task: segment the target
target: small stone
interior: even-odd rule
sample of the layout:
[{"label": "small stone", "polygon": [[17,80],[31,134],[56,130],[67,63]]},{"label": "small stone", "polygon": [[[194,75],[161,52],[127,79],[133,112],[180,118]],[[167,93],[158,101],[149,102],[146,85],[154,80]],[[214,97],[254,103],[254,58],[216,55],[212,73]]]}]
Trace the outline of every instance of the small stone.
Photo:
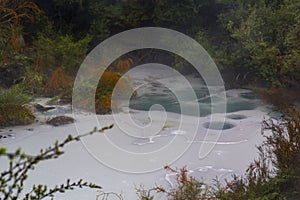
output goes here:
[{"label": "small stone", "polygon": [[54,126],[59,126],[73,123],[75,120],[73,118],[65,116],[58,116],[56,117],[55,117],[47,121],[46,123],[51,125]]},{"label": "small stone", "polygon": [[36,103],[37,104],[32,105],[38,110],[36,111],[45,112],[49,110],[55,109],[55,107],[46,107]]}]

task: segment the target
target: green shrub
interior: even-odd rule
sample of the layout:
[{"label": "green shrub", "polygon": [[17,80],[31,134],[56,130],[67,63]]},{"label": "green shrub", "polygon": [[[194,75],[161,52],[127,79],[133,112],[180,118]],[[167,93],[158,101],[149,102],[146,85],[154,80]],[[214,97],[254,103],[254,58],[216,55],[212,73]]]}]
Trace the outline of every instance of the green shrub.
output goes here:
[{"label": "green shrub", "polygon": [[23,106],[19,104],[9,103],[5,103],[7,104],[0,104],[0,127],[6,126],[19,125],[24,125],[32,123],[35,118],[31,111]]},{"label": "green shrub", "polygon": [[27,93],[34,95],[42,94],[43,90],[44,80],[43,74],[42,73],[38,66],[33,66],[35,67],[26,67],[26,70],[24,75],[22,78],[23,80],[21,84],[22,84],[22,86]]},{"label": "green shrub", "polygon": [[14,86],[13,88],[7,89],[0,88],[0,126],[22,125],[28,124],[32,122],[35,118],[31,111],[27,108],[23,106],[24,104],[29,102],[31,98],[27,95],[23,93],[22,89],[18,86]]},{"label": "green shrub", "polygon": [[299,187],[300,181],[300,112],[294,107],[288,108],[284,111],[284,115],[281,121],[278,123],[273,120],[267,120],[263,122],[263,130],[272,132],[272,136],[266,136],[266,142],[262,144],[265,146],[265,154],[269,157],[272,164],[275,168],[276,177],[272,181],[272,185],[276,186],[276,189],[280,192],[284,194],[287,198],[300,199],[300,191]]},{"label": "green shrub", "polygon": [[48,76],[54,69],[58,67],[62,67],[71,74],[74,75],[76,74],[78,68],[85,57],[87,53],[88,49],[88,44],[92,37],[87,36],[80,40],[75,40],[72,36],[66,35],[60,35],[48,36],[44,34],[40,34],[37,40],[33,42],[33,45],[35,50],[35,54],[34,59],[37,65],[41,67]]},{"label": "green shrub", "polygon": [[300,199],[300,113],[295,107],[285,108],[283,117],[278,121],[267,119],[262,122],[262,131],[266,139],[258,148],[259,153],[259,157],[250,164],[244,177],[233,176],[232,180],[226,182],[226,184],[223,188],[218,180],[214,186],[209,186],[187,175],[187,170],[183,168],[179,170],[175,170],[167,166],[164,168],[176,175],[176,182],[175,187],[168,189],[161,187],[155,187],[149,190],[141,189],[137,189],[138,199],[145,200],[150,200],[154,198],[153,192],[157,192],[164,193],[169,200],[195,200],[210,199],[233,200],[284,200],[289,199],[293,200]]},{"label": "green shrub", "polygon": [[227,183],[226,187],[218,191],[219,193],[220,199],[224,199],[228,200],[235,199],[275,199],[273,200],[282,199],[300,199],[300,191],[299,187],[300,181],[300,113],[295,107],[284,109],[284,115],[278,122],[271,119],[263,121],[263,125],[262,130],[266,138],[262,145],[258,146],[259,154],[259,158],[250,164],[245,178],[235,176],[233,180]]},{"label": "green shrub", "polygon": [[174,187],[170,189],[166,189],[165,187],[159,186],[153,188],[149,190],[146,190],[142,188],[141,189],[137,189],[137,194],[140,200],[150,200],[154,199],[152,192],[161,193],[165,194],[168,200],[197,200],[212,199],[216,199],[214,193],[214,189],[210,186],[202,182],[191,176],[188,176],[188,172],[186,168],[176,169],[174,169],[168,166],[165,166],[165,170],[175,174],[175,185]]},{"label": "green shrub", "polygon": [[16,104],[20,104],[22,105],[27,103],[30,102],[31,98],[31,97],[24,93],[22,88],[19,85],[15,85],[9,89],[0,88],[0,104],[11,103]]}]

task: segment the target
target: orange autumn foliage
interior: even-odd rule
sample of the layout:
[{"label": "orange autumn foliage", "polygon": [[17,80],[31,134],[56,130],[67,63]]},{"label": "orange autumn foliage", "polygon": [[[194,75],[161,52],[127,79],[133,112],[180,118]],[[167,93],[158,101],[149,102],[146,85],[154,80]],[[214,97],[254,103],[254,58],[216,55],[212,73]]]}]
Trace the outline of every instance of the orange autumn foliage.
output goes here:
[{"label": "orange autumn foliage", "polygon": [[61,93],[66,91],[66,90],[70,89],[71,79],[70,77],[65,71],[62,67],[57,67],[52,73],[46,84],[45,88],[45,92],[47,96],[52,96],[57,95]]},{"label": "orange autumn foliage", "polygon": [[[117,64],[114,71],[112,67],[111,67],[106,71],[103,73],[99,82],[96,93],[96,101],[95,99],[96,107],[96,112],[100,114],[106,114],[111,112],[112,104],[111,97],[112,99],[112,92],[113,92],[115,88],[119,94],[124,94],[122,93],[130,92],[132,89],[132,78],[130,78],[127,74],[125,77],[121,78],[123,74],[130,70],[133,60],[129,58],[129,59],[117,61],[119,62]],[[113,105],[116,109],[118,106],[118,102],[113,102],[117,105]],[[115,87],[118,82],[118,86],[116,89]]]},{"label": "orange autumn foliage", "polygon": [[103,73],[98,85],[96,92],[95,99],[96,97],[95,102],[96,113],[101,114],[107,114],[111,112],[111,99],[113,90],[115,86],[120,79],[121,78],[120,74],[115,72],[111,70],[108,71],[106,71]]},{"label": "orange autumn foliage", "polygon": [[[0,32],[5,31],[4,27],[8,27],[8,29],[6,29],[12,33],[10,33],[11,37],[6,39],[10,39],[12,47],[15,49],[13,50],[19,50],[22,45],[24,45],[24,40],[22,34],[23,33],[17,33],[15,29],[21,27],[22,23],[28,21],[33,22],[36,15],[37,15],[43,12],[42,11],[37,4],[32,1],[24,0],[13,1],[11,0],[1,0],[0,3]],[[8,31],[7,34],[9,33]]]},{"label": "orange autumn foliage", "polygon": [[133,65],[133,60],[130,58],[123,60],[119,60],[116,66],[116,70],[122,74],[123,74],[130,70],[132,63]]},{"label": "orange autumn foliage", "polygon": [[[123,94],[132,91],[132,79],[127,75],[122,77],[122,74],[128,71],[131,67],[132,59],[126,60],[120,60],[116,66],[111,66],[104,71],[101,76],[98,83],[95,95],[95,99],[94,101],[95,105],[96,113],[101,114],[106,114],[111,113],[112,106],[117,109],[119,109],[120,102],[116,101],[117,102],[112,102],[112,94],[115,89],[118,94]],[[82,87],[82,92],[78,96],[80,102],[83,108],[92,109],[91,102],[87,99],[85,99],[83,94],[87,91],[93,90],[93,87],[87,81]],[[91,77],[94,79],[97,74],[99,69],[95,68],[91,68],[85,72],[84,76]],[[118,87],[115,86],[118,82]],[[103,70],[103,68],[100,69]]]},{"label": "orange autumn foliage", "polygon": [[116,84],[119,80],[121,76],[118,73],[111,70],[107,71],[105,71],[102,75],[102,76],[99,82],[98,89],[99,87],[103,89],[107,88],[107,87],[112,89]]},{"label": "orange autumn foliage", "polygon": [[41,13],[42,11],[38,6],[37,4],[32,1],[22,0],[15,1],[7,0],[1,0],[0,7],[0,14],[1,12],[0,23],[3,24],[7,23],[14,24],[20,24],[22,20],[28,20],[32,22],[34,19],[35,15]]},{"label": "orange autumn foliage", "polygon": [[14,29],[12,29],[11,38],[11,42],[14,49],[17,50],[19,49],[19,45],[17,41],[17,37]]}]

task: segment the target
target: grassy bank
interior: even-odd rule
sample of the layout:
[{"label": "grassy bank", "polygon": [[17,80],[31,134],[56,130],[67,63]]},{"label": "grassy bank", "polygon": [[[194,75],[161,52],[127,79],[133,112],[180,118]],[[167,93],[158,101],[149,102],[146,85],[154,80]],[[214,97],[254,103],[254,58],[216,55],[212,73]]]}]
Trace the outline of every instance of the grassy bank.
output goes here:
[{"label": "grassy bank", "polygon": [[9,89],[0,88],[0,127],[8,126],[21,125],[25,125],[30,123],[33,122],[34,118],[35,118],[31,110],[25,107],[24,105],[30,101],[31,99],[28,95],[24,94],[22,89],[18,86],[15,86]]}]

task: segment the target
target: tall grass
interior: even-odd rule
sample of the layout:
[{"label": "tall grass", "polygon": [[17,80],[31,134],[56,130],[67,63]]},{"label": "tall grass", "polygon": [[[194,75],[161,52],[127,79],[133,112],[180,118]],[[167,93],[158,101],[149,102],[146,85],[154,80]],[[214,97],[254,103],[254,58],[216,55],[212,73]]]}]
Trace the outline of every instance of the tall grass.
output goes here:
[{"label": "tall grass", "polygon": [[33,113],[23,105],[29,102],[30,102],[31,98],[26,94],[25,94],[20,86],[12,86],[14,87],[8,89],[0,88],[0,127],[15,125],[23,125],[31,123],[35,117],[34,117]]},{"label": "tall grass", "polygon": [[11,103],[23,105],[29,102],[30,102],[31,98],[30,96],[24,93],[22,88],[18,85],[16,85],[8,89],[2,88],[0,86],[0,105],[2,104],[6,104],[8,103],[13,104]]}]

